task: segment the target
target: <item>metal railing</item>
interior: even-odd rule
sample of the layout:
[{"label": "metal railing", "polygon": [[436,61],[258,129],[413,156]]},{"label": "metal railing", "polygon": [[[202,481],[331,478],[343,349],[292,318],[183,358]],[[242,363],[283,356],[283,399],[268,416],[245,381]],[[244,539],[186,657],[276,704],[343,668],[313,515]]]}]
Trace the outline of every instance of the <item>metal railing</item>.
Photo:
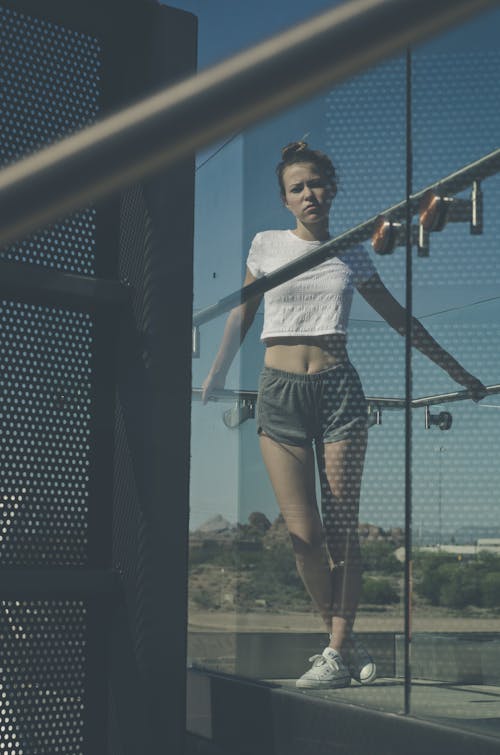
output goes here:
[{"label": "metal railing", "polygon": [[481,10],[500,4],[498,0],[352,0],[345,3],[121,111],[86,129],[5,169],[0,172],[0,244],[4,244],[70,212],[162,169],[214,141],[258,121],[347,78],[455,23],[462,21]]},{"label": "metal railing", "polygon": [[[462,390],[440,394],[435,394],[413,399],[411,403],[412,408],[418,408],[445,403],[451,403],[471,398],[470,392],[466,389]],[[233,400],[256,400],[258,391],[252,390],[222,389],[213,390],[208,400],[215,402]],[[366,398],[368,402],[381,408],[388,409],[402,409],[405,405],[405,399],[397,397],[383,397],[371,396]],[[500,384],[495,384],[490,386],[486,386],[488,395],[500,393]],[[192,388],[192,396],[194,400],[201,400],[202,388]]]},{"label": "metal railing", "polygon": [[[324,243],[290,263],[286,264],[269,274],[263,276],[253,283],[235,291],[220,300],[216,303],[196,312],[193,317],[193,326],[198,327],[240,304],[277,286],[339,254],[356,243],[362,243],[372,236],[378,219],[382,215],[393,221],[404,220],[406,215],[406,201],[403,200],[367,220],[355,227]],[[418,212],[420,202],[427,193],[433,191],[441,193],[453,194],[462,191],[474,183],[500,172],[500,149],[496,149],[482,158],[467,165],[417,192],[410,197],[410,212],[412,216]]]},{"label": "metal railing", "polygon": [[[227,427],[233,429],[246,420],[254,417],[257,397],[257,391],[245,390],[220,389],[213,391],[208,400],[215,402],[234,402],[234,406],[223,413],[223,420]],[[425,408],[425,428],[429,429],[432,425],[437,425],[442,431],[451,429],[452,420],[449,412],[441,412],[436,415],[431,414],[430,407],[438,405],[464,401],[472,398],[470,391],[466,389],[447,393],[428,395],[410,400],[411,409]],[[386,410],[400,410],[406,408],[406,399],[397,397],[389,397],[367,396],[369,419],[369,425],[381,424],[382,412]],[[500,394],[500,384],[494,384],[486,387],[487,396]],[[202,390],[198,388],[192,388],[192,400],[201,401]]]}]

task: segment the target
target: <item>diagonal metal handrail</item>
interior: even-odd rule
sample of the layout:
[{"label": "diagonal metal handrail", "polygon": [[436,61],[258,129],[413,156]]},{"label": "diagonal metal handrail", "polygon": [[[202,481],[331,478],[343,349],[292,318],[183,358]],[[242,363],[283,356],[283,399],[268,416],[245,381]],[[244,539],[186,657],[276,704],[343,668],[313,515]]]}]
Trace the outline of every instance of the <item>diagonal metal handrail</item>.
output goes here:
[{"label": "diagonal metal handrail", "polygon": [[[196,312],[193,317],[193,326],[199,326],[240,304],[275,287],[320,264],[325,260],[336,256],[356,243],[362,243],[372,236],[377,220],[381,214],[396,220],[405,220],[407,202],[403,200],[372,217],[355,227],[324,243],[290,263],[286,264],[269,274],[263,276],[253,283],[235,291],[213,304]],[[413,217],[418,211],[420,199],[430,190],[453,194],[461,191],[471,185],[476,180],[482,180],[500,172],[500,149],[496,149],[482,158],[469,164],[413,194],[410,198],[410,210]]]},{"label": "diagonal metal handrail", "polygon": [[70,212],[160,170],[212,142],[258,121],[347,78],[455,23],[460,22],[482,10],[499,4],[499,0],[351,0],[179,83],[7,168],[0,172],[0,244],[4,244]]}]

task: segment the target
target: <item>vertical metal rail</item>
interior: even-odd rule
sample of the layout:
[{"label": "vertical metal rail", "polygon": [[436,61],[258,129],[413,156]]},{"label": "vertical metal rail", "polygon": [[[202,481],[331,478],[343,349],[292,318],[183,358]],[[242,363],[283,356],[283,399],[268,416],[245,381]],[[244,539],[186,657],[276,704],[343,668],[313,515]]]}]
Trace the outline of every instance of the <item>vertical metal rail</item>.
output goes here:
[{"label": "vertical metal rail", "polygon": [[412,217],[410,200],[412,192],[413,174],[412,145],[412,50],[408,47],[406,54],[406,287],[406,325],[405,348],[405,562],[404,585],[404,664],[405,668],[404,683],[404,712],[409,715],[411,706],[411,661],[410,657],[411,641],[411,541],[412,503],[412,389],[412,343],[413,337],[412,326],[413,304],[412,277],[412,252],[411,221]]}]

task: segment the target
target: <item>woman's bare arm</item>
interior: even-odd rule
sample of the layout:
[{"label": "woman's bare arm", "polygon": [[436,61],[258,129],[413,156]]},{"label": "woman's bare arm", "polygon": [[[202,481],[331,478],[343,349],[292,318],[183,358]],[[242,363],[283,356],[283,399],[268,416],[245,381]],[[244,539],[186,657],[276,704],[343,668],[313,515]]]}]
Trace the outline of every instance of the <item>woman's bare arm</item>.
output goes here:
[{"label": "woman's bare arm", "polygon": [[[440,345],[428,332],[418,320],[413,317],[411,324],[412,345],[449,374],[452,379],[470,390],[471,396],[474,400],[479,400],[486,395],[485,387],[480,381],[465,370],[455,358],[444,349]],[[378,274],[375,274],[367,281],[358,287],[359,292],[378,314],[395,330],[402,335],[406,335],[406,309],[395,299],[382,282]]]},{"label": "woman's bare arm", "polygon": [[[212,390],[223,388],[227,373],[253,321],[263,295],[258,295],[231,310],[226,323],[220,346],[209,373],[202,385],[202,401],[206,403]],[[257,279],[247,269],[243,285],[248,286]]]}]

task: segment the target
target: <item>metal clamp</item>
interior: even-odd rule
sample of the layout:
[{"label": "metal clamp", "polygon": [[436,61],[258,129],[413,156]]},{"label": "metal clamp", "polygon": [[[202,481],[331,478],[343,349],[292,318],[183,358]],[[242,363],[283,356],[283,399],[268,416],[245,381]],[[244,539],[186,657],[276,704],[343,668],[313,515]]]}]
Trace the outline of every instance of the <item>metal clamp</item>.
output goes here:
[{"label": "metal clamp", "polygon": [[200,358],[200,328],[195,324],[192,329],[192,358]]},{"label": "metal clamp", "polygon": [[[377,218],[371,240],[372,245],[375,252],[380,255],[392,254],[396,246],[406,246],[406,224],[394,220],[389,216],[385,215],[381,215]],[[410,229],[412,246],[417,246],[417,251],[419,256],[429,256],[429,234],[422,226],[412,225]]]},{"label": "metal clamp", "polygon": [[382,412],[381,407],[375,404],[368,402],[367,411],[368,411],[367,424],[367,429],[375,425],[382,425]]},{"label": "metal clamp", "polygon": [[425,406],[425,429],[430,429],[430,427],[434,425],[438,426],[440,430],[445,431],[450,430],[453,420],[451,412],[445,411],[440,412],[437,414],[432,414],[429,406]]},{"label": "metal clamp", "polygon": [[255,418],[255,405],[256,403],[254,399],[239,399],[231,408],[225,411],[222,416],[225,426],[230,429],[234,429],[238,427],[247,420]]},{"label": "metal clamp", "polygon": [[420,202],[419,211],[420,226],[427,232],[442,231],[448,222],[470,222],[470,234],[479,235],[483,233],[483,194],[478,180],[473,180],[470,200],[441,195],[433,190],[428,190],[423,196]]}]

